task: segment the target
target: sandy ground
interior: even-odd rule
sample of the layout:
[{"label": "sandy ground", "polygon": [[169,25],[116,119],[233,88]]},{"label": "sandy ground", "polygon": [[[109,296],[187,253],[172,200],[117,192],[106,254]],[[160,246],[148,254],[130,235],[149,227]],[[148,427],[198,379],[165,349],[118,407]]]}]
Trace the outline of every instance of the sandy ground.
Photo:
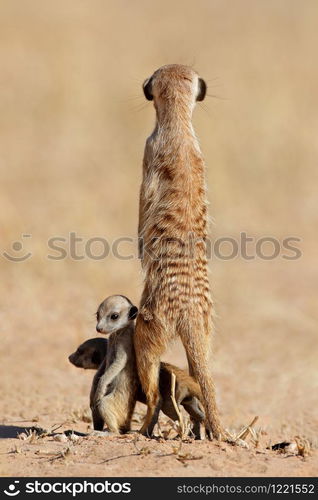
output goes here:
[{"label": "sandy ground", "polygon": [[[62,424],[59,430],[70,429],[86,432],[91,430],[88,396],[93,372],[76,368],[68,362],[67,355],[75,349],[80,341],[95,335],[92,324],[91,334],[82,335],[83,325],[95,322],[83,312],[86,297],[78,297],[79,307],[78,330],[73,323],[60,327],[60,314],[73,315],[71,304],[76,299],[71,293],[61,301],[58,314],[54,307],[42,332],[37,326],[51,306],[45,294],[38,295],[42,307],[31,308],[35,301],[28,291],[21,289],[19,298],[24,307],[6,303],[7,321],[14,326],[14,343],[11,336],[5,336],[1,347],[7,354],[2,360],[3,377],[0,396],[2,420],[0,430],[0,471],[2,475],[122,476],[316,476],[318,471],[317,428],[316,353],[314,349],[316,330],[307,326],[307,333],[301,345],[293,328],[297,329],[297,317],[289,318],[288,310],[275,310],[276,300],[270,313],[265,313],[262,308],[248,309],[250,298],[247,290],[231,305],[232,315],[222,320],[223,332],[215,336],[214,374],[223,422],[232,433],[236,433],[257,415],[259,419],[255,426],[257,441],[247,437],[248,449],[224,444],[186,440],[181,445],[171,423],[161,416],[161,432],[170,430],[169,439],[148,440],[136,434],[117,437],[84,437],[74,441],[57,441],[52,437],[31,438],[23,431],[24,427],[37,426],[49,431]],[[305,446],[304,455],[271,451],[268,447],[284,440],[293,441],[297,435]],[[185,366],[182,348],[176,343],[165,358],[181,366]],[[134,418],[133,429],[139,428],[145,407],[139,404]],[[240,308],[246,310],[245,323],[235,330],[234,318],[239,315]],[[27,315],[33,318],[34,327],[21,327]],[[258,338],[257,320],[262,324],[262,336]],[[259,273],[257,281],[261,289],[262,277]],[[281,285],[284,275],[276,282]],[[269,290],[277,297],[275,290]],[[252,272],[249,281],[253,281]]]},{"label": "sandy ground", "polygon": [[[134,2],[67,0],[62,2],[2,0],[0,8],[0,135],[0,228],[1,234],[0,279],[0,474],[23,476],[136,476],[313,476],[318,474],[317,269],[317,106],[318,71],[316,62],[318,2],[240,0],[232,2],[175,0],[162,0],[160,10],[145,1]],[[84,248],[90,237],[103,236],[110,243],[121,237],[136,237],[139,183],[144,142],[154,123],[154,107],[143,98],[140,84],[160,65],[172,62],[193,64],[208,82],[209,96],[195,112],[194,121],[206,160],[213,242],[222,237],[238,239],[243,231],[255,239],[247,248],[253,259],[211,257],[210,268],[216,314],[211,365],[223,423],[234,435],[257,416],[256,441],[247,437],[248,448],[208,442],[177,441],[172,431],[168,439],[147,440],[134,434],[116,438],[91,436],[65,442],[24,434],[25,426],[90,431],[88,397],[93,374],[72,367],[66,358],[81,342],[96,335],[94,313],[99,303],[110,294],[123,293],[137,304],[143,287],[138,259],[121,260],[110,254],[105,259],[90,258]],[[275,237],[281,250],[274,259],[263,259],[255,251],[256,238]],[[301,256],[295,260],[284,259],[283,239],[295,236]],[[297,439],[300,445],[297,455],[269,450],[271,444]],[[164,358],[185,368],[183,349],[176,343]],[[60,245],[67,252],[63,259],[53,260],[59,253],[48,246],[51,237],[66,238]],[[84,259],[73,255],[69,243],[71,231],[83,238],[76,250]],[[138,428],[144,407],[138,407],[133,429]],[[121,248],[124,255],[137,248],[136,241]],[[22,257],[31,251],[31,257],[18,263],[8,257]],[[172,427],[161,418],[162,431]],[[101,251],[98,245],[91,248],[95,256]],[[273,251],[269,242],[263,252]]]},{"label": "sandy ground", "polygon": [[[33,476],[104,476],[108,477],[117,476],[130,477],[143,476],[225,477],[235,476],[302,477],[315,477],[317,473],[317,453],[305,458],[266,450],[265,448],[247,450],[229,445],[212,443],[204,441],[196,442],[191,441],[182,443],[181,450],[179,441],[159,439],[159,440],[141,438],[135,443],[135,436],[130,435],[115,438],[107,437],[89,437],[81,438],[75,443],[60,443],[48,438],[39,439],[32,444],[7,438],[1,448],[8,451],[5,464],[1,463],[2,475]],[[11,426],[6,426],[6,431],[11,434],[18,429]]]}]

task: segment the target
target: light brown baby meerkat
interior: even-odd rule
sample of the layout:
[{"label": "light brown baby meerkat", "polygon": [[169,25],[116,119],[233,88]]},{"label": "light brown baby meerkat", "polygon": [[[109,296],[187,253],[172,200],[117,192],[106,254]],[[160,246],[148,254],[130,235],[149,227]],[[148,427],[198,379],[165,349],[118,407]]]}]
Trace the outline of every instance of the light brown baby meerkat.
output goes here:
[{"label": "light brown baby meerkat", "polygon": [[103,430],[104,424],[106,424],[110,432],[119,433],[124,433],[130,430],[131,420],[136,401],[136,396],[138,385],[138,379],[136,369],[135,357],[128,355],[133,349],[134,318],[135,320],[138,310],[126,297],[119,295],[113,295],[104,300],[100,305],[96,313],[97,319],[96,328],[99,333],[110,334],[107,349],[106,355],[93,380],[90,397],[90,403],[95,430]]},{"label": "light brown baby meerkat", "polygon": [[186,66],[173,64],[159,68],[143,85],[145,97],[153,101],[156,112],[156,127],[146,142],[143,163],[143,176],[140,194],[139,223],[139,242],[140,256],[145,276],[145,281],[134,338],[138,374],[147,399],[148,410],[141,432],[151,436],[160,406],[160,396],[158,382],[160,358],[170,341],[178,335],[181,339],[186,351],[190,373],[199,383],[203,397],[207,423],[216,439],[222,438],[225,434],[222,428],[216,403],[214,384],[209,371],[209,355],[212,330],[212,302],[209,282],[206,249],[207,227],[207,202],[204,160],[191,121],[196,102],[205,99],[206,84],[193,69]]},{"label": "light brown baby meerkat", "polygon": [[[184,371],[177,367],[168,363],[161,362],[160,367],[159,384],[159,388],[162,400],[161,410],[173,421],[178,420],[178,416],[175,410],[171,397],[171,384],[172,374],[176,376],[175,394],[175,398],[178,405],[182,405],[191,417],[195,424],[192,430],[192,432],[196,439],[201,439],[200,425],[204,422],[205,416],[201,403],[202,399],[200,388],[193,378]],[[105,365],[104,361],[107,351],[107,340],[102,338],[94,338],[88,340],[81,344],[75,352],[68,357],[69,361],[77,367],[87,369],[100,369],[100,359],[104,363],[96,377],[95,376],[93,394],[90,399],[94,400],[94,392],[99,379],[102,374],[105,370]],[[146,404],[146,399],[138,379],[138,387],[136,397],[139,402]],[[100,414],[101,422],[97,430],[101,430],[104,424],[104,420]],[[128,353],[128,357],[134,356],[134,348]],[[129,393],[126,397],[129,398]]]}]

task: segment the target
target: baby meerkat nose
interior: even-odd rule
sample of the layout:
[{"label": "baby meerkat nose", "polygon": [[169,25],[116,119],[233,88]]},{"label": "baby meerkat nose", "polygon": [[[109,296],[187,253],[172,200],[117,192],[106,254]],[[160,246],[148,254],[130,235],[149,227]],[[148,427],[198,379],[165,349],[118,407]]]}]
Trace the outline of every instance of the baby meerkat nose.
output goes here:
[{"label": "baby meerkat nose", "polygon": [[98,325],[96,325],[96,330],[98,333],[102,333],[103,330],[102,327],[101,327]]}]

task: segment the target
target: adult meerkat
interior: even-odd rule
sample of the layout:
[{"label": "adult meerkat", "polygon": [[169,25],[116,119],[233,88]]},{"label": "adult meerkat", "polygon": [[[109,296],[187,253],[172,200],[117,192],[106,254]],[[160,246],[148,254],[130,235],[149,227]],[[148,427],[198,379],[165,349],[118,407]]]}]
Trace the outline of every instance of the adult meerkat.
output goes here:
[{"label": "adult meerkat", "polygon": [[110,432],[119,433],[124,433],[130,430],[131,419],[136,401],[136,396],[138,384],[136,369],[135,357],[127,356],[133,349],[133,341],[134,323],[138,310],[126,297],[119,295],[113,295],[104,300],[100,305],[97,312],[97,331],[106,334],[110,334],[106,355],[93,380],[90,398],[90,402],[95,430],[102,430],[105,422]]},{"label": "adult meerkat", "polygon": [[143,85],[145,97],[153,101],[156,112],[156,127],[146,142],[143,164],[143,176],[140,193],[139,228],[140,257],[145,275],[145,281],[134,339],[138,372],[143,389],[146,395],[148,408],[146,418],[141,430],[143,434],[151,435],[160,405],[160,395],[158,385],[160,358],[170,340],[177,336],[181,338],[186,351],[190,373],[199,383],[203,397],[207,423],[211,430],[214,438],[220,439],[224,434],[220,422],[216,403],[214,386],[209,370],[209,352],[212,329],[212,302],[208,277],[206,249],[207,227],[207,203],[204,161],[191,123],[192,113],[196,102],[204,99],[207,85],[191,68],[181,65],[168,65],[158,69]]},{"label": "adult meerkat", "polygon": [[[192,418],[195,424],[192,431],[196,439],[200,439],[201,435],[200,430],[200,424],[204,422],[205,416],[200,401],[202,402],[202,396],[199,385],[183,370],[171,364],[162,362],[160,365],[159,388],[162,400],[161,410],[172,420],[178,420],[178,416],[175,410],[171,397],[171,386],[172,374],[176,376],[175,397],[178,405],[182,405]],[[107,351],[107,340],[102,338],[94,338],[88,340],[81,344],[75,352],[68,357],[69,361],[77,367],[87,369],[99,369],[98,373],[94,378],[91,394],[91,404],[93,404],[95,397],[95,393],[98,382],[105,370],[105,359]],[[136,397],[137,401],[146,404],[146,398],[138,379],[138,387]],[[104,423],[104,418],[99,414],[100,424],[96,430],[102,430]],[[135,356],[133,347],[128,353],[128,358]],[[99,361],[102,360],[102,367]],[[129,394],[125,395],[129,398]],[[99,422],[97,417],[97,423]]]}]

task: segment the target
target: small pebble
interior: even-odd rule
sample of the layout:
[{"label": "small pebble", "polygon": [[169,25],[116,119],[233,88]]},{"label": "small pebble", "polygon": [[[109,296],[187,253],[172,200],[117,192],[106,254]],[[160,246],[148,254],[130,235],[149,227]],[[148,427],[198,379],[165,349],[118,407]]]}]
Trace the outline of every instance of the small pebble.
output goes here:
[{"label": "small pebble", "polygon": [[67,442],[68,440],[67,436],[65,434],[61,433],[62,434],[55,434],[57,435],[53,436],[53,440],[55,441],[62,442]]}]

